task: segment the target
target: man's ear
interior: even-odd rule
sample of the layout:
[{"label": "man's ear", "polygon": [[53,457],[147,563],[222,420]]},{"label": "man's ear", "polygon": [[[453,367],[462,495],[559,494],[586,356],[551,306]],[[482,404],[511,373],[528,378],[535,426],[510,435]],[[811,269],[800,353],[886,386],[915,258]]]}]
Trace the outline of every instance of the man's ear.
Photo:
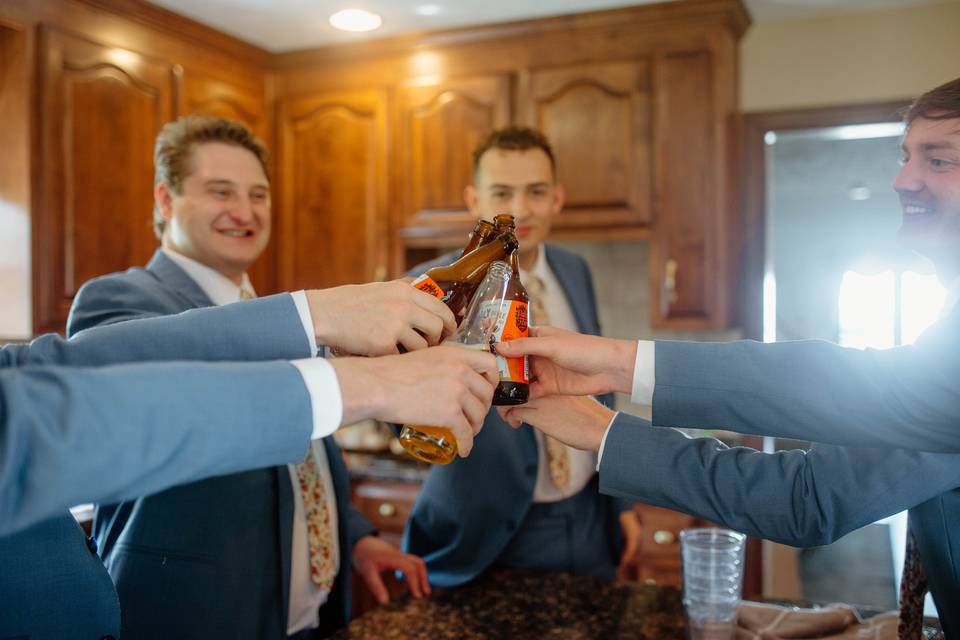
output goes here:
[{"label": "man's ear", "polygon": [[172,205],[173,195],[169,186],[164,182],[159,182],[155,185],[154,192],[155,202],[161,216],[165,221],[169,222],[173,218]]},{"label": "man's ear", "polygon": [[553,190],[554,194],[554,213],[558,213],[562,210],[565,203],[566,195],[564,186],[560,184],[555,185]]},{"label": "man's ear", "polygon": [[478,200],[475,186],[471,184],[466,186],[464,189],[463,194],[464,201],[466,206],[471,213],[476,213],[478,209]]}]

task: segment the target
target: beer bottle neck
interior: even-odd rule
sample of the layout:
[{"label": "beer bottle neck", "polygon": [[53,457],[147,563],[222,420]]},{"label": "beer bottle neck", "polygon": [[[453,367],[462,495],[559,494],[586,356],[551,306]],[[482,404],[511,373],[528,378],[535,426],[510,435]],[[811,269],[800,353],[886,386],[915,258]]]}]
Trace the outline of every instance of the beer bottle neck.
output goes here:
[{"label": "beer bottle neck", "polygon": [[488,243],[461,257],[448,267],[453,271],[464,276],[474,272],[477,268],[494,260],[502,259],[510,251],[516,248],[516,240],[512,233],[506,233],[497,237],[495,241]]}]

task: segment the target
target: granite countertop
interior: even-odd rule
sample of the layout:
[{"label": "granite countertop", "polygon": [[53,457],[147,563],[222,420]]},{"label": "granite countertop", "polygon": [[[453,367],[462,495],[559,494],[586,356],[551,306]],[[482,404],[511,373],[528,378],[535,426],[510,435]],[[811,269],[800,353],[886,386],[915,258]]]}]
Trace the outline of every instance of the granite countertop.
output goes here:
[{"label": "granite countertop", "polygon": [[[434,588],[433,594],[425,600],[414,600],[406,596],[361,616],[330,638],[336,640],[672,640],[685,640],[686,620],[679,590],[675,588],[558,574],[545,574],[500,569],[492,570],[465,586],[449,589]],[[927,619],[923,636],[925,640],[944,640],[936,620]],[[776,604],[810,606],[806,603],[780,601]],[[860,610],[865,617],[877,612]]]},{"label": "granite countertop", "polygon": [[470,640],[502,639],[519,640],[585,640],[599,638],[606,640],[682,640],[685,636],[685,619],[679,590],[672,588],[629,583],[614,583],[598,578],[576,577],[565,574],[538,574],[508,570],[493,570],[466,586],[453,589],[435,589],[430,598],[422,600],[402,599],[367,613],[333,636],[336,640],[445,639]]}]

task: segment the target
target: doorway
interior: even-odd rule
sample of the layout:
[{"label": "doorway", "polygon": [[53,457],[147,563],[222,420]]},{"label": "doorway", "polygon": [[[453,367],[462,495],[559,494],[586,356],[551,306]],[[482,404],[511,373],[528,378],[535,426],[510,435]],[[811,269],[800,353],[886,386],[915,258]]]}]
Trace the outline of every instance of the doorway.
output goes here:
[{"label": "doorway", "polygon": [[[896,245],[895,236],[901,217],[899,200],[890,186],[899,169],[902,103],[892,103],[749,115],[744,119],[746,239],[741,288],[741,320],[747,337],[765,341],[820,339],[858,348],[884,348],[912,342],[920,331],[935,320],[945,294],[926,261]],[[900,568],[902,564],[906,521],[905,512],[858,530],[829,546],[792,552],[791,565],[783,551],[765,550],[765,591],[774,591],[786,584],[794,585],[798,593],[784,594],[820,602],[839,601],[881,609],[896,608]],[[765,450],[806,447],[809,443],[766,439]],[[793,571],[793,581],[774,574]],[[928,598],[928,613],[935,613]]]}]

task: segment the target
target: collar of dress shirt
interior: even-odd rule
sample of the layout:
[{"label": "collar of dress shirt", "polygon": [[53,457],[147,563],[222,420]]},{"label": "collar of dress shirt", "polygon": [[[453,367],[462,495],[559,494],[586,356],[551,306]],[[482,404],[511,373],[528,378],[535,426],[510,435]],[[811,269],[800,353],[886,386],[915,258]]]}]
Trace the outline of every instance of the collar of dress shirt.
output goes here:
[{"label": "collar of dress shirt", "polygon": [[[533,268],[528,272],[540,278],[546,285],[546,279],[550,278],[551,274],[546,258],[544,245],[542,243],[538,245],[536,259]],[[521,280],[526,272],[522,267],[520,275]]]},{"label": "collar of dress shirt", "polygon": [[166,247],[162,247],[163,253],[180,267],[191,277],[216,306],[227,304],[241,300],[241,290],[246,289],[254,296],[256,295],[252,285],[246,273],[242,275],[242,283],[239,287],[221,273],[206,265]]},{"label": "collar of dress shirt", "polygon": [[945,302],[940,316],[946,316],[960,301],[960,275],[953,280],[953,281],[948,288]]}]

